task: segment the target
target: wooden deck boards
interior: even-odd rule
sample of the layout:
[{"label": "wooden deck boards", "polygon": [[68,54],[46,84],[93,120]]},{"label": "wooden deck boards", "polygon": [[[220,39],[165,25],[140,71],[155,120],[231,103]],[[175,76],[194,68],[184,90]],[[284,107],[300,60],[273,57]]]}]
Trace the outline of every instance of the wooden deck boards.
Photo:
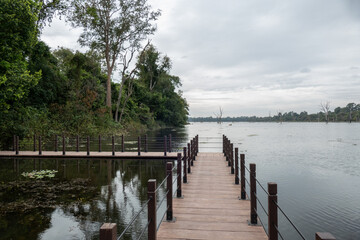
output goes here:
[{"label": "wooden deck boards", "polygon": [[54,152],[56,151],[43,151],[40,156],[38,151],[34,152],[35,151],[20,151],[17,156],[14,151],[0,151],[0,158],[70,158],[68,159],[77,158],[98,158],[105,159],[103,158],[120,159],[118,158],[125,159],[176,159],[178,153],[174,152],[170,152],[172,153],[167,152],[167,156],[164,156],[164,152],[141,152],[141,155],[139,157],[138,152],[115,152],[115,155],[113,157],[112,152],[90,152],[90,155],[87,155],[87,152],[66,151],[66,155],[63,155],[62,151]]},{"label": "wooden deck boards", "polygon": [[157,234],[158,239],[226,239],[240,239],[263,240],[267,239],[267,235],[261,226],[249,226],[247,221],[250,215],[250,202],[238,199],[240,192],[240,186],[234,184],[234,175],[230,173],[230,169],[221,153],[199,153],[188,177],[188,184],[183,184],[182,189],[183,199],[174,198],[173,206],[173,212],[176,222],[169,222],[163,221]]}]

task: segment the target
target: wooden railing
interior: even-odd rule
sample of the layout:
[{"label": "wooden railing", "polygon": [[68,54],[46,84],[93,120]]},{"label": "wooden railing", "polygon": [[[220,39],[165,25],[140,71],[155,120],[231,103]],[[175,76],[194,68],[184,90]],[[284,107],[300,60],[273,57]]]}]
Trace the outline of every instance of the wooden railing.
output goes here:
[{"label": "wooden railing", "polygon": [[[198,140],[198,136],[196,136],[187,144],[188,148],[184,147],[183,150],[184,154],[182,158],[181,153],[177,153],[177,164],[174,168],[172,162],[167,162],[166,167],[166,177],[158,187],[155,179],[148,179],[148,199],[147,201],[136,215],[132,219],[118,237],[117,234],[117,223],[104,223],[100,229],[100,240],[120,240],[130,228],[135,221],[145,209],[147,206],[148,222],[141,232],[137,239],[140,239],[145,233],[147,228],[148,238],[150,240],[156,240],[157,236],[157,222],[156,218],[157,212],[164,201],[166,200],[166,221],[174,221],[173,210],[173,206],[172,202],[174,193],[173,185],[176,180],[176,198],[182,198],[182,179],[185,184],[187,181],[187,173],[190,172],[193,165],[199,149]],[[166,182],[166,194],[157,206],[156,194]],[[177,171],[177,174],[173,182],[173,172],[176,167]]]},{"label": "wooden railing", "polygon": [[[257,225],[259,220],[264,228],[269,240],[278,240],[278,238],[284,239],[278,227],[278,211],[280,211],[296,231],[301,239],[306,239],[303,235],[278,204],[277,188],[277,184],[272,182],[268,182],[267,191],[256,178],[256,164],[252,163],[249,164],[249,168],[246,167],[245,162],[245,155],[240,153],[240,164],[239,161],[238,148],[235,148],[235,158],[234,155],[234,147],[230,140],[223,134],[223,152],[231,172],[231,174],[235,174],[235,184],[241,184],[240,191],[240,200],[246,200],[246,196],[250,197],[250,224]],[[266,193],[268,205],[267,211],[264,207],[257,195],[257,184]],[[263,222],[258,215],[257,206],[257,202],[263,210],[268,216],[268,228],[266,232]],[[328,233],[318,232],[314,234],[316,240],[335,240],[335,237]],[[248,171],[250,177],[250,181],[245,178],[245,171]],[[250,188],[250,194],[247,194],[246,189],[246,182]]]},{"label": "wooden railing", "polygon": [[[13,145],[12,150],[18,155],[20,151],[31,151],[38,152],[40,156],[43,151],[53,151],[55,152],[62,151],[63,155],[66,155],[66,151],[72,151],[77,152],[81,151],[85,152],[89,155],[91,151],[106,152],[112,152],[113,156],[117,152],[132,152],[137,151],[139,156],[140,156],[142,152],[148,152],[150,148],[152,152],[164,152],[164,156],[166,156],[168,152],[178,152],[182,150],[179,143],[184,141],[182,138],[175,138],[171,134],[161,137],[148,137],[148,135],[135,137],[115,136],[103,136],[99,135],[95,137],[85,136],[87,137],[73,136],[64,136],[55,135],[52,137],[34,136],[30,138],[26,138],[20,139],[18,135],[13,137]],[[3,150],[11,150],[9,149],[0,149]]]}]

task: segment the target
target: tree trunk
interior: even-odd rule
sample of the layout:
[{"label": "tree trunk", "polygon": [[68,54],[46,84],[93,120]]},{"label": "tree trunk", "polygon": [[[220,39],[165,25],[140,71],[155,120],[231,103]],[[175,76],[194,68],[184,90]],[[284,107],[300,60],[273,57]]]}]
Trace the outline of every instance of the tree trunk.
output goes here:
[{"label": "tree trunk", "polygon": [[109,113],[111,117],[112,114],[112,110],[111,95],[111,71],[108,71],[107,81],[106,88],[106,105],[109,109]]},{"label": "tree trunk", "polygon": [[120,85],[119,93],[117,102],[116,107],[115,118],[115,122],[119,122],[119,116],[118,118],[119,113],[119,109],[121,101],[122,96],[122,92],[124,84],[123,81],[122,81]]}]

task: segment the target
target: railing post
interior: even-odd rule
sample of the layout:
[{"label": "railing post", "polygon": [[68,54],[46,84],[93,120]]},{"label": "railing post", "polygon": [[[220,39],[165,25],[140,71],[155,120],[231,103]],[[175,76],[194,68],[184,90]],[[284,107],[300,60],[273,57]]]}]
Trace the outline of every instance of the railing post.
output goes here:
[{"label": "railing post", "polygon": [[39,136],[39,155],[42,155],[42,147],[41,136]]},{"label": "railing post", "polygon": [[181,164],[182,162],[181,153],[178,153],[177,156],[177,198],[181,198],[182,197],[181,180],[182,164]]},{"label": "railing post", "polygon": [[246,199],[246,192],[245,175],[245,154],[240,154],[240,170],[241,182],[240,180],[241,184],[241,199],[244,200]]},{"label": "railing post", "polygon": [[233,144],[229,145],[232,147],[230,147],[231,151],[230,153],[231,167],[231,174],[234,174],[234,151]]},{"label": "railing post", "polygon": [[145,152],[148,152],[148,137],[146,133],[145,138]]},{"label": "railing post", "polygon": [[237,184],[238,186],[239,182],[239,161],[238,152],[238,148],[235,148],[235,184]]},{"label": "railing post", "polygon": [[172,136],[173,135],[169,134],[169,151],[171,154],[172,150]]},{"label": "railing post", "polygon": [[251,194],[250,198],[251,202],[251,224],[257,224],[257,210],[256,191],[256,164],[252,163],[250,165],[250,185],[251,191],[250,189]]},{"label": "railing post", "polygon": [[15,145],[15,150],[17,156],[19,153],[19,136],[16,136]]},{"label": "railing post", "polygon": [[114,223],[105,223],[101,226],[100,231],[100,240],[116,240],[117,238],[117,225]]},{"label": "railing post", "polygon": [[99,150],[97,151],[101,152],[101,135],[99,135],[98,138],[98,142]]},{"label": "railing post", "polygon": [[188,173],[191,173],[191,159],[190,155],[191,157],[190,150],[190,143],[188,143],[187,146],[188,153],[187,157],[188,161]]},{"label": "railing post", "polygon": [[90,138],[91,137],[87,136],[87,155],[90,155]]},{"label": "railing post", "polygon": [[164,136],[164,156],[167,156],[167,136]]},{"label": "railing post", "polygon": [[33,151],[36,152],[36,134],[34,134],[33,139]]},{"label": "railing post", "polygon": [[268,183],[268,194],[269,192],[268,201],[268,228],[269,240],[278,240],[278,230],[277,232],[278,225],[278,221],[277,202],[277,184],[275,183]]},{"label": "railing post", "polygon": [[183,168],[184,174],[183,179],[183,183],[187,183],[187,170],[188,172],[187,167],[187,150],[185,146],[183,149],[184,158],[183,156],[183,161],[184,165]]},{"label": "railing post", "polygon": [[15,153],[16,149],[16,135],[13,135],[13,150]]},{"label": "railing post", "polygon": [[58,150],[58,135],[55,135],[55,144],[54,142],[55,148],[55,152],[59,151]]},{"label": "railing post", "polygon": [[66,154],[65,143],[65,137],[63,134],[62,139],[62,143],[63,147],[62,145],[63,156],[64,155]]},{"label": "railing post", "polygon": [[141,154],[141,138],[142,137],[138,136],[138,156],[142,155]]},{"label": "railing post", "polygon": [[317,232],[315,235],[315,239],[318,240],[336,240],[336,238],[331,234],[327,232]]},{"label": "railing post", "polygon": [[124,135],[122,135],[121,138],[122,152],[126,151],[125,150],[124,137]]},{"label": "railing post", "polygon": [[166,216],[167,221],[172,221],[173,219],[173,203],[172,199],[173,191],[172,184],[173,186],[172,171],[173,166],[172,162],[167,162],[166,166],[167,184],[167,218]]},{"label": "railing post", "polygon": [[155,240],[157,239],[157,235],[156,234],[157,230],[156,211],[156,181],[155,179],[152,179],[148,180],[148,199],[150,199],[149,203],[148,204],[148,220],[149,224],[148,229],[148,240]]},{"label": "railing post", "polygon": [[193,156],[193,144],[194,146],[193,141],[194,140],[190,140],[190,156],[189,154],[191,161],[191,165],[192,167],[194,163],[192,162],[194,161]]},{"label": "railing post", "polygon": [[112,154],[114,157],[115,153],[115,138],[116,137],[112,136]]},{"label": "railing post", "polygon": [[76,152],[79,152],[79,135],[77,135],[76,138]]},{"label": "railing post", "polygon": [[228,156],[228,167],[231,167],[231,160],[232,162],[231,157],[231,143],[229,143],[228,146],[227,154]]},{"label": "railing post", "polygon": [[199,151],[199,137],[197,134],[196,139],[196,157]]}]

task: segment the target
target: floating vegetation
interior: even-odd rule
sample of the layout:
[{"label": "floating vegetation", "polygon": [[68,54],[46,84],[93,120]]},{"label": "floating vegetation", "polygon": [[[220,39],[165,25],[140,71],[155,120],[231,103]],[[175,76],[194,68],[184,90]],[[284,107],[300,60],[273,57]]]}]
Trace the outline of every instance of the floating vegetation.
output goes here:
[{"label": "floating vegetation", "polygon": [[39,171],[35,170],[31,172],[23,172],[21,175],[25,177],[25,178],[36,179],[50,178],[54,178],[55,177],[55,173],[59,172],[55,170],[41,170]]},{"label": "floating vegetation", "polygon": [[248,137],[251,137],[258,136],[258,134],[252,134],[248,135]]}]

